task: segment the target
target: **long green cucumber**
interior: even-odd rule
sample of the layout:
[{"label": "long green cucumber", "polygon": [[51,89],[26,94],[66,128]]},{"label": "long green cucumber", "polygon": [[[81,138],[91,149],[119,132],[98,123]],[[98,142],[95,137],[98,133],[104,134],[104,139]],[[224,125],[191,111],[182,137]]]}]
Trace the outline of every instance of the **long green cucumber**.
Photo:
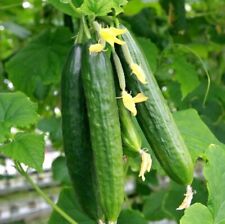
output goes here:
[{"label": "long green cucumber", "polygon": [[[137,105],[137,119],[158,160],[168,175],[175,181],[181,184],[190,184],[193,179],[193,163],[191,157],[187,148],[176,125],[171,113],[165,101],[158,85],[147,61],[141,49],[128,30],[122,37],[126,44],[120,52],[121,59],[126,72],[126,79],[129,89],[134,95],[141,92],[148,97],[148,100]],[[131,71],[127,62],[130,59],[141,67],[146,77],[147,84],[143,84],[138,81],[134,75],[131,75]],[[127,48],[130,53],[127,57]]]},{"label": "long green cucumber", "polygon": [[62,124],[64,148],[68,169],[76,195],[83,210],[89,217],[96,220],[99,218],[98,209],[96,187],[95,179],[93,171],[93,156],[91,148],[89,129],[84,94],[82,86],[81,74],[82,46],[78,44],[73,46],[69,54],[62,73],[61,86],[62,115]]},{"label": "long green cucumber", "polygon": [[100,204],[106,219],[110,223],[116,222],[122,206],[124,198],[124,178],[123,171],[122,148],[121,134],[117,104],[116,100],[115,89],[112,70],[110,60],[105,52],[94,54],[90,54],[88,50],[90,44],[87,44],[84,50],[83,67],[83,83],[87,105],[90,129],[92,146],[93,149],[95,166],[97,179],[97,183],[99,194]]}]

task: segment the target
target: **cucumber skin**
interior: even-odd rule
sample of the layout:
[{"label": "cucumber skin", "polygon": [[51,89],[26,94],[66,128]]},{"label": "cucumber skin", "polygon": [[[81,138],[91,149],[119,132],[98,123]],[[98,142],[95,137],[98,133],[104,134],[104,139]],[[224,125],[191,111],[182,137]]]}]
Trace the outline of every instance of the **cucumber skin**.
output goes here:
[{"label": "cucumber skin", "polygon": [[126,78],[129,89],[134,95],[141,92],[146,96],[149,97],[147,101],[137,104],[137,118],[140,125],[155,154],[161,165],[169,176],[175,181],[180,184],[190,184],[193,179],[193,172],[194,168],[192,160],[188,150],[175,123],[175,122],[162,94],[154,76],[146,59],[136,41],[129,32],[124,33],[122,36],[128,47],[134,62],[141,66],[146,76],[147,84],[142,84],[136,79],[134,75],[130,75],[131,71],[124,58],[122,51],[119,51],[126,73]]},{"label": "cucumber skin", "polygon": [[103,52],[96,54],[89,54],[88,47],[89,49],[89,43],[84,50],[83,71],[83,83],[87,105],[93,152],[96,172],[100,203],[103,213],[108,221],[116,221],[121,210],[124,199],[124,182],[123,165],[122,144],[120,127],[118,110],[117,106],[113,76],[110,60],[107,56],[105,52]]},{"label": "cucumber skin", "polygon": [[62,73],[61,86],[62,115],[62,122],[63,138],[64,148],[68,170],[71,178],[72,184],[79,202],[83,211],[91,218],[95,220],[99,219],[99,213],[97,200],[96,185],[93,170],[94,167],[93,162],[93,156],[91,148],[88,120],[81,77],[82,46],[77,44],[72,47],[67,59]]},{"label": "cucumber skin", "polygon": [[124,147],[130,151],[137,153],[139,153],[141,149],[142,145],[141,138],[136,128],[133,120],[130,113],[124,106],[122,102],[122,100],[118,100],[119,115],[120,119],[121,128],[122,136],[122,140]]}]

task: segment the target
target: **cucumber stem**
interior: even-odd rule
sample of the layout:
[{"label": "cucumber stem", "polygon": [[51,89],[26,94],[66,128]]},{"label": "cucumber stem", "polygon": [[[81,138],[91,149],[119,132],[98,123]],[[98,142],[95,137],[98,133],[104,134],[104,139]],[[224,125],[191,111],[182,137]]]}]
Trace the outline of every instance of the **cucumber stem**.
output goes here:
[{"label": "cucumber stem", "polygon": [[127,44],[125,44],[121,46],[122,50],[123,53],[126,61],[129,65],[133,63],[133,61],[128,47]]},{"label": "cucumber stem", "polygon": [[88,27],[86,21],[85,17],[84,16],[80,19],[82,20],[83,28],[85,34],[88,39],[91,39],[91,35]]},{"label": "cucumber stem", "polygon": [[75,221],[66,213],[51,200],[39,187],[37,184],[35,184],[31,177],[28,174],[23,168],[19,162],[15,161],[15,166],[17,170],[31,185],[34,189],[55,211],[71,224],[79,224]]},{"label": "cucumber stem", "polygon": [[99,33],[99,31],[101,27],[101,25],[96,21],[94,21],[93,24],[94,29]]},{"label": "cucumber stem", "polygon": [[113,17],[111,16],[102,16],[97,18],[99,19],[99,20],[107,24],[108,25],[112,24],[113,20]]},{"label": "cucumber stem", "polygon": [[[75,40],[75,43],[82,43],[83,40],[83,32],[84,32],[83,27],[81,23],[80,28],[78,32],[78,34],[76,40]],[[82,23],[82,22],[81,22]]]},{"label": "cucumber stem", "polygon": [[119,25],[119,20],[116,16],[114,19],[116,28],[120,28]]},{"label": "cucumber stem", "polygon": [[119,81],[119,85],[122,91],[124,91],[126,87],[125,78],[124,72],[122,66],[121,62],[114,48],[112,50],[114,63],[115,65],[115,69],[116,67],[117,74]]}]

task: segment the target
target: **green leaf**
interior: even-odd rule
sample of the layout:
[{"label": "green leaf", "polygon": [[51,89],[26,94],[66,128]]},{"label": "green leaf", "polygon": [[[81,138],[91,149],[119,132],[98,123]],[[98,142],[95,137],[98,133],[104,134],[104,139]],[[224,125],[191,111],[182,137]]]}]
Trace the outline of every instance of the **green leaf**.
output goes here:
[{"label": "green leaf", "polygon": [[[49,3],[53,5],[56,9],[66,14],[73,16],[77,16],[71,7],[70,4],[68,4],[66,0],[48,0]],[[84,1],[80,0],[72,0],[72,4],[73,3],[75,7],[79,7],[82,3]]]},{"label": "green leaf", "polygon": [[16,92],[12,93],[0,93],[0,141],[3,140],[6,135],[9,134],[11,126],[12,127],[18,127],[22,128],[24,127],[28,127],[36,122],[38,118],[38,114],[36,113],[37,107],[36,103],[31,102],[29,98],[24,94],[20,92]]},{"label": "green leaf", "polygon": [[163,209],[169,218],[170,217],[171,219],[175,219],[178,221],[181,217],[183,215],[183,211],[177,211],[176,208],[180,205],[184,198],[184,193],[185,195],[186,190],[185,186],[179,185],[172,181],[166,194],[164,198],[163,205]]},{"label": "green leaf", "polygon": [[192,204],[197,203],[197,202],[203,204],[203,205],[207,205],[208,195],[207,187],[205,182],[204,179],[200,178],[195,178],[192,183],[191,185],[193,190],[197,193],[196,194],[195,193],[192,201]]},{"label": "green leaf", "polygon": [[158,50],[158,49],[154,43],[149,39],[145,38],[137,38],[138,42],[139,42],[146,57],[149,63],[153,73],[154,72],[155,72],[157,64]]},{"label": "green leaf", "polygon": [[196,70],[193,65],[188,62],[187,63],[186,57],[181,55],[182,54],[174,54],[173,61],[172,65],[170,65],[174,70],[174,79],[178,81],[181,85],[181,90],[183,99],[188,93],[189,93],[193,91],[199,84],[198,74],[197,74]]},{"label": "green leaf", "polygon": [[127,210],[122,210],[118,219],[118,224],[147,224],[147,220],[143,217],[143,214],[138,211],[129,209],[125,209]]},{"label": "green leaf", "polygon": [[59,182],[59,183],[70,184],[70,179],[68,171],[66,164],[66,160],[65,157],[61,156],[57,157],[53,162],[52,165],[52,169],[53,179]]},{"label": "green leaf", "polygon": [[[70,188],[66,187],[61,190],[57,204],[60,208],[64,210],[67,214],[80,224],[95,224],[95,222],[89,219],[86,215],[79,211],[79,206],[72,188]],[[57,224],[55,223],[64,224],[69,224],[66,220],[59,215],[54,209],[50,217],[48,224]]]},{"label": "green leaf", "polygon": [[129,2],[126,0],[113,0],[113,7],[115,11],[116,16],[117,15],[124,11],[122,7],[124,6]]},{"label": "green leaf", "polygon": [[[183,210],[179,211],[175,209],[180,205],[184,198],[184,195],[186,191],[186,187],[184,186],[179,185],[175,182],[171,182],[168,190],[166,191],[164,196],[161,201],[161,211],[160,209],[162,216],[164,213],[164,218],[174,219],[178,221],[179,221],[184,212]],[[192,186],[193,190],[197,192],[196,193],[193,198],[192,203],[198,202],[207,203],[207,192],[206,187],[203,182],[197,179],[194,179]]]},{"label": "green leaf", "polygon": [[209,195],[208,202],[208,206],[210,210],[213,214],[215,221],[215,223],[225,223],[225,190],[224,192],[225,186],[225,174],[224,176],[225,170],[225,146],[220,146],[213,144],[211,144],[206,153],[207,160],[208,160],[204,168],[204,175],[207,181],[207,186]]},{"label": "green leaf", "polygon": [[202,157],[203,156],[205,151],[211,143],[212,144],[220,144],[219,142],[209,129],[201,119],[197,112],[193,109],[187,109],[189,110],[185,110],[174,113],[173,115],[175,119],[177,125],[192,156],[193,161],[195,161],[198,157]]},{"label": "green leaf", "polygon": [[16,88],[32,96],[37,84],[41,81],[45,84],[59,83],[60,79],[61,70],[64,63],[65,58],[72,43],[71,34],[68,29],[64,28],[59,28],[52,30],[47,30],[43,32],[28,43],[28,44],[6,63],[6,69],[9,74],[9,79],[12,81]]},{"label": "green leaf", "polygon": [[131,0],[133,1],[129,1],[124,10],[126,15],[130,15],[129,16],[139,13],[142,9],[151,7],[152,8],[156,9],[158,12],[158,14],[162,14],[163,12],[162,8],[161,8],[159,3],[156,1],[149,1],[135,0]]},{"label": "green leaf", "polygon": [[18,133],[12,141],[12,142],[5,144],[0,146],[0,152],[14,160],[18,161],[27,165],[30,167],[34,168],[38,171],[42,171],[42,164],[44,160],[44,141],[43,136],[32,133]]},{"label": "green leaf", "polygon": [[99,1],[93,0],[84,0],[83,4],[81,5],[81,9],[82,13],[86,15],[99,16],[104,16],[111,12],[113,7],[113,2],[108,0],[97,0]]},{"label": "green leaf", "polygon": [[156,220],[160,220],[165,218],[169,216],[164,212],[163,206],[162,202],[163,202],[167,192],[165,190],[161,190],[161,191],[154,192],[150,194],[151,195],[145,198],[143,209],[143,213],[146,218],[146,219],[155,221]]},{"label": "green leaf", "polygon": [[53,116],[51,117],[46,117],[40,120],[37,125],[37,128],[43,131],[44,132],[49,132],[50,135],[49,136],[54,146],[55,147],[57,148],[61,146],[62,144],[62,135],[61,122],[61,118],[58,118]]},{"label": "green leaf", "polygon": [[180,221],[180,224],[214,224],[212,215],[207,207],[199,203],[195,203],[187,209],[186,208],[185,213],[184,215]]},{"label": "green leaf", "polygon": [[9,136],[10,131],[10,127],[4,124],[4,122],[0,122],[0,142],[4,142],[7,138],[8,134]]}]

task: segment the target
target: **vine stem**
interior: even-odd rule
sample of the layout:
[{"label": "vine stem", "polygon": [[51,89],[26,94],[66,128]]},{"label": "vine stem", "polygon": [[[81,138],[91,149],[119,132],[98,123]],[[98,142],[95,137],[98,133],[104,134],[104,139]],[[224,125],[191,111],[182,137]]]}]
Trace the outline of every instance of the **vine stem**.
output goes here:
[{"label": "vine stem", "polygon": [[83,39],[83,35],[84,29],[83,31],[82,21],[81,24],[80,28],[78,32],[77,39],[76,37],[75,43],[82,43]]},{"label": "vine stem", "polygon": [[82,16],[81,21],[82,19],[83,29],[85,34],[88,39],[91,39],[91,35],[87,24],[84,16]]},{"label": "vine stem", "polygon": [[71,224],[79,224],[75,221],[66,213],[51,200],[39,187],[37,184],[35,184],[31,177],[28,174],[23,168],[19,162],[15,161],[15,166],[18,171],[31,185],[35,190],[50,206],[59,214],[66,220]]}]

